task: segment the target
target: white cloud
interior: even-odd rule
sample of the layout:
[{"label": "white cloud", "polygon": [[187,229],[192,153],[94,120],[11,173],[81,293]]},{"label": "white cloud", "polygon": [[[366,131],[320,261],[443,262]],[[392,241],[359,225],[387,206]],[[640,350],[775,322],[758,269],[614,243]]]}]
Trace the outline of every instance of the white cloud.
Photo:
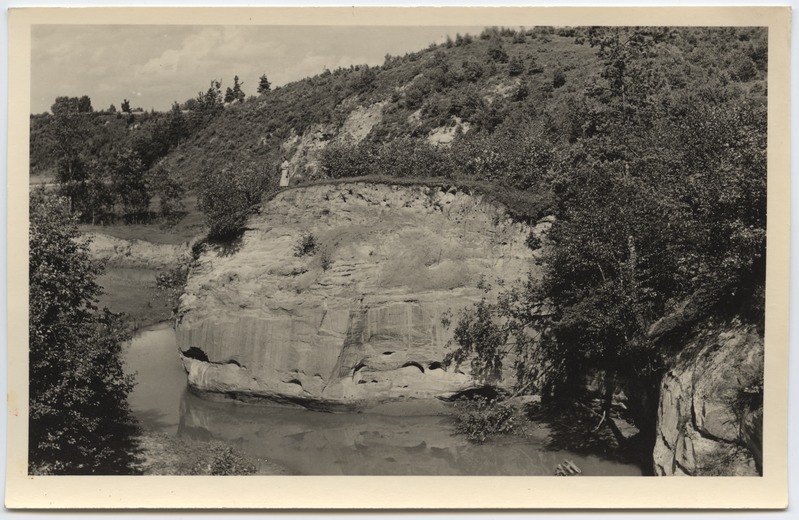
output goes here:
[{"label": "white cloud", "polygon": [[399,55],[420,49],[447,33],[468,32],[469,28],[399,27],[285,26],[36,26],[32,32],[32,111],[46,111],[58,95],[89,95],[96,108],[120,103],[126,93],[133,93],[144,108],[168,109],[173,100],[183,101],[206,89],[212,79],[222,80],[224,86],[232,85],[233,75],[238,75],[247,94],[254,94],[260,74],[266,74],[275,86],[320,73],[324,67],[331,69],[364,63],[381,64],[385,54]]}]

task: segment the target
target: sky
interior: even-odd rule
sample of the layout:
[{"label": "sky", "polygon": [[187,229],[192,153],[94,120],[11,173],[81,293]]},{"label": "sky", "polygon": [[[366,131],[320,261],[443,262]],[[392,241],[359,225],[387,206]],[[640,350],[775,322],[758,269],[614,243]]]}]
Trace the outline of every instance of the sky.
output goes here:
[{"label": "sky", "polygon": [[256,94],[258,78],[265,73],[274,87],[341,66],[356,64],[381,65],[386,54],[399,55],[425,48],[432,42],[442,43],[448,34],[478,34],[482,27],[270,26],[98,25],[37,25],[32,28],[31,113],[47,112],[57,96],[90,96],[94,110],[105,109],[113,103],[118,110],[123,99],[130,99],[131,106],[166,111],[174,101],[183,102],[206,90],[213,79],[222,80],[222,90],[233,84],[233,76],[238,75],[246,95]]}]

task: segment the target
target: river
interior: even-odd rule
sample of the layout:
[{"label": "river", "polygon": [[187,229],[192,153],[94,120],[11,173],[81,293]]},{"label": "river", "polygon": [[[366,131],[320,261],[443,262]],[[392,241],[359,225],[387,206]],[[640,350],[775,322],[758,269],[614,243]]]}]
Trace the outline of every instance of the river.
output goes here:
[{"label": "river", "polygon": [[129,399],[135,415],[147,429],[197,440],[219,440],[235,446],[255,459],[265,459],[284,467],[289,474],[315,475],[553,475],[556,465],[566,459],[573,460],[586,475],[640,476],[640,468],[593,456],[584,456],[564,451],[550,451],[545,448],[546,434],[534,428],[528,438],[506,437],[478,445],[452,432],[453,419],[447,416],[395,416],[366,413],[335,414],[274,406],[261,406],[203,400],[187,390],[185,374],[176,352],[175,334],[170,327],[162,324],[139,332],[132,341],[127,354],[127,368],[137,373],[137,384]]}]

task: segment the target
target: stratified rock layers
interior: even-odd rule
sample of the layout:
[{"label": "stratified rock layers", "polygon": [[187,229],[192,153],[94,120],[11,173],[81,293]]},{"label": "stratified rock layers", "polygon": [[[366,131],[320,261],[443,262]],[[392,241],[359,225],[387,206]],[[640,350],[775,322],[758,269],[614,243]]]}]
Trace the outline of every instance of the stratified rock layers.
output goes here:
[{"label": "stratified rock layers", "polygon": [[[252,218],[240,243],[230,250],[215,249],[204,252],[190,276],[181,304],[177,338],[192,389],[238,397],[287,401],[318,408],[357,407],[387,401],[416,398],[447,397],[474,386],[467,366],[446,368],[442,365],[459,311],[483,298],[493,299],[496,288],[527,276],[536,254],[525,245],[530,233],[542,235],[549,223],[533,227],[511,220],[503,208],[456,189],[355,183],[298,188],[280,193]],[[298,257],[298,247],[304,238],[315,246],[312,252]]]}]

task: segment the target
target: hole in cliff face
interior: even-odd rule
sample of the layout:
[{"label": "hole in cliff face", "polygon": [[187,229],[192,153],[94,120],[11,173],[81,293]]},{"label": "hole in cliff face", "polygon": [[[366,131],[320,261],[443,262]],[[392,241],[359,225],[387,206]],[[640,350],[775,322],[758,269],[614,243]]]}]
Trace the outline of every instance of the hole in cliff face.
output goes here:
[{"label": "hole in cliff face", "polygon": [[244,368],[244,366],[235,359],[233,358],[232,358],[225,362],[227,364],[232,364],[240,368]]},{"label": "hole in cliff face", "polygon": [[431,363],[428,367],[429,370],[433,370],[440,369],[444,371],[445,367],[442,362],[436,361]]},{"label": "hole in cliff face", "polygon": [[351,376],[354,379],[357,373],[361,370],[365,368],[366,368],[366,364],[362,362],[360,362],[354,367],[353,367]]},{"label": "hole in cliff face", "polygon": [[304,389],[301,381],[295,378],[288,381],[287,380],[287,384],[293,384],[298,386],[302,389]]},{"label": "hole in cliff face", "polygon": [[401,368],[410,367],[415,367],[420,370],[420,372],[424,373],[425,371],[421,364],[418,363],[413,361],[410,361],[401,366],[403,367]]},{"label": "hole in cliff face", "polygon": [[388,356],[394,354],[394,352],[392,351],[386,351],[382,353],[383,355]]},{"label": "hole in cliff face", "polygon": [[195,346],[191,346],[189,349],[181,351],[182,355],[189,358],[205,362],[209,362],[209,359],[206,353],[201,349]]}]

